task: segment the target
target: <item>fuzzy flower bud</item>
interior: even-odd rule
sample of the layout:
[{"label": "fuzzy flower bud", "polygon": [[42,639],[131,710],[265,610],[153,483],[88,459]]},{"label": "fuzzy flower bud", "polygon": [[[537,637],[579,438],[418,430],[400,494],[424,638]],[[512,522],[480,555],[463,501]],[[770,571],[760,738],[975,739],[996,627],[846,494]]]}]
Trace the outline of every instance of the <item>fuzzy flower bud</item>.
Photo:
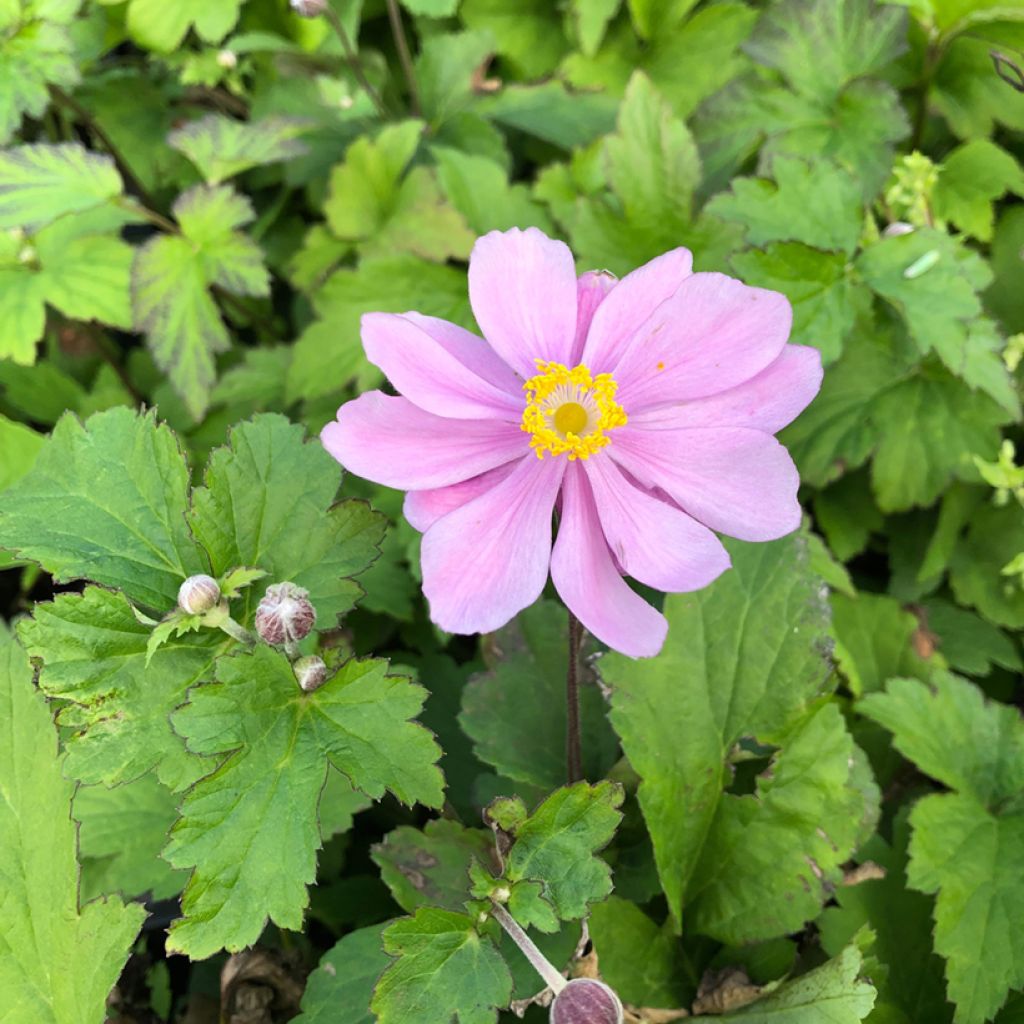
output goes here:
[{"label": "fuzzy flower bud", "polygon": [[327,680],[327,667],[324,661],[316,656],[306,656],[297,660],[293,666],[293,670],[300,687],[304,692],[312,692],[320,687]]},{"label": "fuzzy flower bud", "polygon": [[613,990],[602,982],[586,978],[577,978],[568,982],[556,996],[551,1006],[549,1019],[552,1024],[622,1024],[623,1018],[622,1004]]},{"label": "fuzzy flower bud", "polygon": [[259,636],[267,643],[276,645],[302,640],[312,629],[317,615],[308,598],[308,591],[288,582],[269,586],[256,611],[255,624]]},{"label": "fuzzy flower bud", "polygon": [[226,70],[231,70],[237,67],[238,63],[237,55],[231,49],[222,49],[217,53],[216,60],[218,66]]},{"label": "fuzzy flower bud", "polygon": [[313,18],[323,14],[327,5],[327,0],[290,0],[290,6],[296,13],[302,17]]},{"label": "fuzzy flower bud", "polygon": [[183,582],[178,591],[178,605],[185,613],[200,615],[212,610],[221,601],[221,591],[218,582],[209,575],[199,574],[190,577]]}]

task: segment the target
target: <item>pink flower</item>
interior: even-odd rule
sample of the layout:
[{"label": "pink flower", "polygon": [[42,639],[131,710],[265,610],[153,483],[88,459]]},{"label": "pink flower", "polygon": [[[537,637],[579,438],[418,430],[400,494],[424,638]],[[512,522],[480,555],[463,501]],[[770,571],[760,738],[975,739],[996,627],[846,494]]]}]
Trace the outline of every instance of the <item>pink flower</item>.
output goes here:
[{"label": "pink flower", "polygon": [[[625,582],[624,574],[661,591],[682,592],[704,588],[731,564],[714,531],[749,541],[773,540],[799,527],[798,471],[773,434],[796,417],[819,390],[822,372],[818,351],[787,344],[792,312],[785,297],[715,273],[692,273],[692,254],[682,248],[666,253],[620,280],[596,271],[577,279],[571,250],[534,228],[490,233],[476,241],[469,267],[470,302],[486,341],[446,321],[417,314],[368,314],[362,321],[363,348],[403,397],[373,391],[343,405],[321,436],[326,449],[358,476],[406,491],[405,515],[422,537],[423,585],[433,621],[450,633],[494,631],[539,597],[550,573],[557,592],[588,630],[611,647],[631,656],[654,656],[664,643],[667,621]],[[558,510],[558,531],[552,547],[553,513]]]}]

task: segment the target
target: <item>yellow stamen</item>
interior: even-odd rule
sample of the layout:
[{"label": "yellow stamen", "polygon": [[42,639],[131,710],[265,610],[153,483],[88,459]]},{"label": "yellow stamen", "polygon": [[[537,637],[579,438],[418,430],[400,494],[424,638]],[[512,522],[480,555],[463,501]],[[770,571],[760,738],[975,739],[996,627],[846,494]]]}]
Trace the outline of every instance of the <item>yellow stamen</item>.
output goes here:
[{"label": "yellow stamen", "polygon": [[593,376],[586,366],[580,365],[572,369],[558,363],[536,360],[539,374],[523,383],[528,400],[522,419],[521,429],[533,435],[530,444],[540,459],[546,451],[556,455],[567,454],[570,460],[585,459],[611,442],[606,432],[628,423],[626,413],[615,400],[617,384],[611,375],[606,373]]}]

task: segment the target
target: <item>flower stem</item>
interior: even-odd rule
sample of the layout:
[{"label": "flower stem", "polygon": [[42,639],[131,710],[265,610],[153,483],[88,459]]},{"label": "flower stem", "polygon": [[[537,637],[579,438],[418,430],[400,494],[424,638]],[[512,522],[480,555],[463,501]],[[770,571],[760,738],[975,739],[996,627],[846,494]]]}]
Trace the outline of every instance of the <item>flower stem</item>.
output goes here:
[{"label": "flower stem", "polygon": [[491,911],[496,920],[515,943],[549,988],[557,995],[567,985],[567,980],[543,954],[504,907],[492,900]]},{"label": "flower stem", "polygon": [[410,94],[412,113],[418,118],[421,114],[421,108],[417,84],[412,59],[405,34],[399,9],[396,0],[386,0],[388,13],[392,32]]},{"label": "flower stem", "polygon": [[569,610],[568,615],[568,653],[566,683],[566,700],[567,722],[566,744],[567,780],[570,785],[583,779],[579,694],[579,654],[583,636],[583,629],[578,619]]},{"label": "flower stem", "polygon": [[367,77],[357,51],[353,45],[339,15],[329,2],[325,7],[324,15],[340,42],[347,62],[357,82],[366,94],[381,117],[387,119],[389,115],[380,95]]},{"label": "flower stem", "polygon": [[256,636],[228,615],[223,621],[219,623],[219,628],[236,640],[248,646],[253,646],[256,642]]}]

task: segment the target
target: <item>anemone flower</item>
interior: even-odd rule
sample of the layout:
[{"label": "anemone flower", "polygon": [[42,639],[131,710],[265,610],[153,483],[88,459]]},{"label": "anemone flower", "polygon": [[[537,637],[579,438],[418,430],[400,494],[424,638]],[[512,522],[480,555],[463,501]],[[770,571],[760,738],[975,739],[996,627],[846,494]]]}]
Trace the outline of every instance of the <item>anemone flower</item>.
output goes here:
[{"label": "anemone flower", "polygon": [[469,296],[483,339],[447,321],[414,313],[365,315],[361,324],[366,357],[382,370],[400,396],[371,391],[343,405],[321,436],[326,449],[348,470],[371,481],[406,491],[405,516],[422,534],[423,587],[434,623],[455,634],[496,630],[539,597],[549,576],[567,607],[599,640],[630,657],[655,655],[668,631],[665,618],[626,582],[625,575],[662,592],[686,592],[705,587],[731,565],[717,532],[747,541],[772,541],[799,526],[798,474],[788,452],[772,435],[802,412],[821,386],[820,356],[813,348],[787,344],[792,310],[783,294],[751,287],[720,273],[693,273],[691,252],[675,248],[619,280],[604,271],[577,275],[569,247],[531,228],[489,233],[477,240],[469,263]]}]

